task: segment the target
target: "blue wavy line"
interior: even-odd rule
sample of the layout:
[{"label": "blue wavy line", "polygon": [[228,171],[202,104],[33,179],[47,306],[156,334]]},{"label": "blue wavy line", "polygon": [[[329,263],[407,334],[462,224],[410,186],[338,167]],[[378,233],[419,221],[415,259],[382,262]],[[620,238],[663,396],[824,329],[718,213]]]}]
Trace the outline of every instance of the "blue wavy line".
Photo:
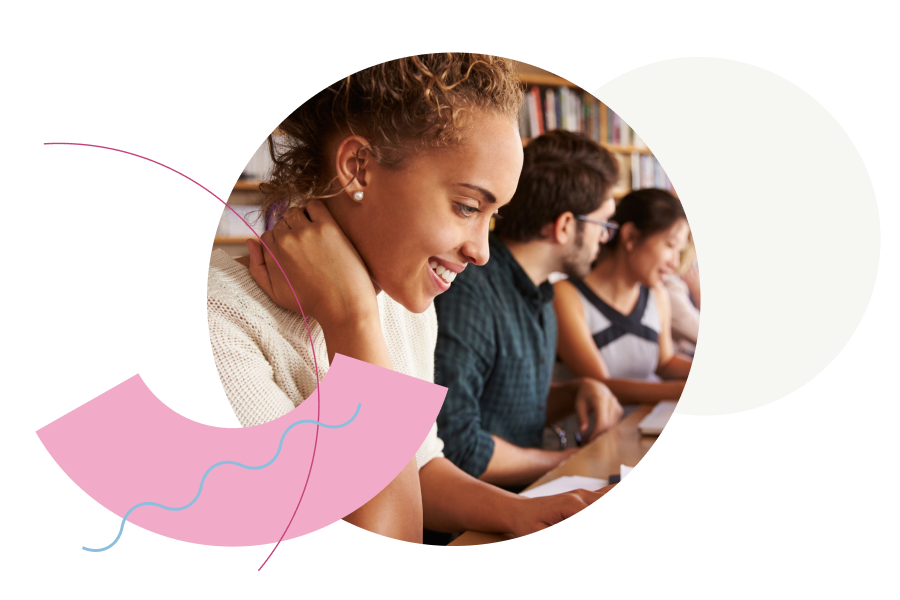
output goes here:
[{"label": "blue wavy line", "polygon": [[205,480],[211,471],[219,466],[229,464],[250,470],[260,470],[270,465],[279,457],[287,433],[294,427],[301,424],[312,423],[330,429],[338,429],[344,427],[354,421],[361,409],[361,404],[358,404],[354,415],[345,423],[338,425],[328,425],[315,420],[301,420],[293,423],[286,428],[281,437],[276,453],[270,461],[260,466],[250,466],[234,461],[221,461],[209,467],[202,477],[199,489],[194,499],[184,506],[175,508],[166,506],[153,502],[141,502],[132,507],[123,517],[118,534],[112,543],[102,548],[97,549],[82,547],[83,550],[91,552],[103,552],[114,546],[121,538],[125,524],[129,516],[133,511],[142,506],[155,506],[170,511],[179,511],[187,509],[197,501],[201,494]]}]

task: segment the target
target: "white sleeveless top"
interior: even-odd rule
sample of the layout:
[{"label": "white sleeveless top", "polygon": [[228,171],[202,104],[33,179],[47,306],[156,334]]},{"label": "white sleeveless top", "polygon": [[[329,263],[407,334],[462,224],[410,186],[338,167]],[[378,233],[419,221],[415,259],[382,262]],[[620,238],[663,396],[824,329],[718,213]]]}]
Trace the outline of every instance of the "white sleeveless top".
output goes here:
[{"label": "white sleeveless top", "polygon": [[[583,306],[588,327],[612,378],[624,378],[645,380],[654,379],[659,360],[658,335],[661,327],[654,291],[642,286],[637,304],[629,315],[623,315],[600,299],[582,280],[568,279],[577,289]],[[572,378],[573,374],[560,362],[557,366],[558,380]]]}]

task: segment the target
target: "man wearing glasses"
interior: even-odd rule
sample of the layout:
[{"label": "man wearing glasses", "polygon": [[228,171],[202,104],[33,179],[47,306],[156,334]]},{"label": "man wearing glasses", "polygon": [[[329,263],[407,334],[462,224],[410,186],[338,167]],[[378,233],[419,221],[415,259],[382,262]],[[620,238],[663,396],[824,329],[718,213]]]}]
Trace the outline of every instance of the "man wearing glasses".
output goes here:
[{"label": "man wearing glasses", "polygon": [[[439,434],[445,443],[444,454],[464,471],[489,483],[511,488],[523,488],[571,455],[576,449],[542,450],[543,428],[576,412],[581,430],[590,440],[617,423],[623,409],[607,387],[594,379],[584,378],[565,383],[551,383],[557,340],[556,319],[552,304],[553,288],[548,279],[551,273],[561,272],[571,277],[585,277],[598,254],[600,245],[612,238],[618,226],[608,221],[615,211],[612,189],[618,179],[618,162],[607,150],[580,134],[556,130],[532,140],[525,149],[525,160],[517,189],[511,202],[501,210],[490,239],[490,260],[484,267],[469,267],[459,274],[449,290],[435,299],[439,325],[435,362],[435,382],[449,389],[438,419]],[[589,416],[593,413],[595,423],[588,436]]]}]

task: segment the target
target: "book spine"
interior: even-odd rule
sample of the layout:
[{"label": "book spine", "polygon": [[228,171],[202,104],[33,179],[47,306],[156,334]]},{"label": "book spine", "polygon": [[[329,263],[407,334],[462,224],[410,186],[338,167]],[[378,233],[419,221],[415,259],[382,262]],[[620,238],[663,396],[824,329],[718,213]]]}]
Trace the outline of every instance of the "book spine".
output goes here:
[{"label": "book spine", "polygon": [[613,144],[617,145],[621,145],[621,136],[622,122],[621,118],[617,113],[613,113],[614,122],[613,137]]},{"label": "book spine", "polygon": [[608,125],[608,118],[609,110],[607,106],[601,103],[599,109],[599,125],[598,142],[604,144],[608,144],[609,140]]},{"label": "book spine", "polygon": [[521,139],[528,139],[530,136],[530,124],[529,103],[527,95],[524,99],[519,111],[518,120],[519,131]]},{"label": "book spine", "polygon": [[646,149],[647,147],[646,143],[643,141],[637,133],[633,131],[632,134],[632,144],[637,148]]},{"label": "book spine", "polygon": [[531,93],[534,100],[534,104],[536,108],[536,119],[537,125],[535,135],[542,135],[544,132],[544,117],[543,112],[541,109],[541,94],[538,86],[532,86]]},{"label": "book spine", "polygon": [[612,110],[608,108],[607,110],[608,114],[608,144],[615,144],[614,137],[614,124],[615,114]]},{"label": "book spine", "polygon": [[641,172],[641,167],[640,154],[636,152],[631,154],[631,166],[632,176],[631,187],[633,191],[641,188],[641,180],[640,176]]},{"label": "book spine", "polygon": [[529,137],[535,137],[539,134],[540,128],[538,120],[538,110],[534,90],[536,88],[532,88],[528,95],[527,100],[529,107],[530,134]]},{"label": "book spine", "polygon": [[592,117],[590,95],[584,92],[581,99],[582,103],[582,123],[581,132],[587,137],[591,138],[593,129],[591,115]]},{"label": "book spine", "polygon": [[613,188],[613,193],[616,198],[620,198],[629,192],[631,181],[631,156],[624,154],[618,153],[614,155],[619,165],[619,171],[620,175],[618,180]]},{"label": "book spine", "polygon": [[568,116],[566,108],[567,90],[561,86],[559,89],[559,94],[555,108],[559,121],[559,128],[564,129],[568,129]]},{"label": "book spine", "polygon": [[567,106],[569,114],[569,130],[575,132],[579,131],[579,112],[576,106],[575,97],[574,93],[568,93],[568,99]]},{"label": "book spine", "polygon": [[544,109],[546,120],[546,130],[550,131],[558,128],[555,110],[555,93],[553,89],[546,89],[545,94]]},{"label": "book spine", "polygon": [[559,129],[560,128],[566,129],[566,116],[563,110],[563,98],[568,92],[567,88],[560,88],[560,93],[556,100],[554,107],[555,112],[557,116],[557,121]]}]

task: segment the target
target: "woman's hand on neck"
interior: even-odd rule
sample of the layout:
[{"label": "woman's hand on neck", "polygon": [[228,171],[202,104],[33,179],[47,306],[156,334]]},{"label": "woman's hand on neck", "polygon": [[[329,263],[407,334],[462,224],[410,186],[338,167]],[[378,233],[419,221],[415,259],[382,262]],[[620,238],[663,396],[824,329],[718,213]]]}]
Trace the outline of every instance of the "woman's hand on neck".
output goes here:
[{"label": "woman's hand on neck", "polygon": [[347,323],[366,322],[378,319],[376,290],[369,272],[355,248],[344,234],[321,201],[312,201],[305,206],[305,210],[298,208],[289,209],[273,229],[264,233],[260,240],[269,251],[264,251],[261,243],[251,239],[247,243],[249,253],[248,268],[255,281],[277,305],[317,320],[326,332],[331,326],[340,327]]},{"label": "woman's hand on neck", "polygon": [[[247,255],[239,257],[233,257],[233,261],[234,260],[245,267],[250,268],[250,257],[251,256]],[[373,286],[375,290],[376,295],[380,294],[383,290],[379,287],[375,280],[370,278]]]}]

